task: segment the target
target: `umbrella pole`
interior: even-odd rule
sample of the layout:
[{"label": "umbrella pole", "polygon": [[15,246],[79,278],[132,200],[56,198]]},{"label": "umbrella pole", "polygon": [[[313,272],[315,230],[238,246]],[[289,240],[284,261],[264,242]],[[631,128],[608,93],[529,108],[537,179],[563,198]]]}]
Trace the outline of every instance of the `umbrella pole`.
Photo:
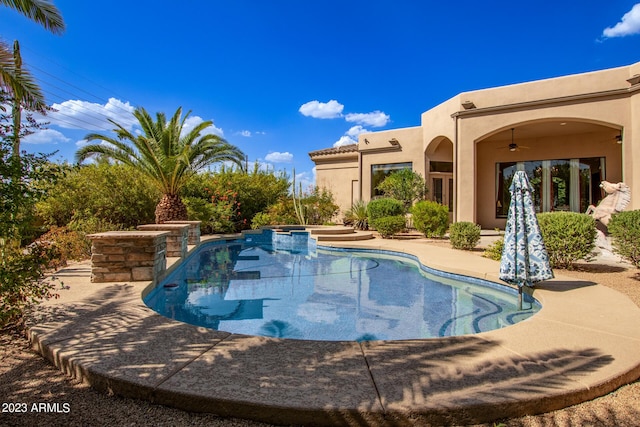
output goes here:
[{"label": "umbrella pole", "polygon": [[522,310],[523,303],[522,286],[519,286],[518,289],[519,294],[518,295],[518,310]]}]

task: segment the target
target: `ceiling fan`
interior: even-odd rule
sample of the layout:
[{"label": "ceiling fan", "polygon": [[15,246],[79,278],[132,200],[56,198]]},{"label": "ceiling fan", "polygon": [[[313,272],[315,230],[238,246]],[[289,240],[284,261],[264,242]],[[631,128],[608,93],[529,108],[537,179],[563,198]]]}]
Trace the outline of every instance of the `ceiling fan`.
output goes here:
[{"label": "ceiling fan", "polygon": [[601,142],[607,142],[616,144],[620,145],[623,143],[623,139],[622,134],[619,134],[614,137],[607,138],[606,140],[598,141]]},{"label": "ceiling fan", "polygon": [[519,151],[521,150],[519,149],[529,149],[529,147],[519,145],[514,142],[514,128],[511,128],[511,143],[509,144],[505,147],[498,147],[498,149],[507,149],[512,152]]}]

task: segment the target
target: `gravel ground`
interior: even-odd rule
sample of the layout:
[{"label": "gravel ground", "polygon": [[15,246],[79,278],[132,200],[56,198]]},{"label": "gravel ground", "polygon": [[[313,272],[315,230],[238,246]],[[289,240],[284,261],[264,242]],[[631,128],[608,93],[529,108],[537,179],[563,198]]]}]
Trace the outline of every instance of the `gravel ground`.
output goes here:
[{"label": "gravel ground", "polygon": [[[0,335],[0,394],[3,405],[0,415],[0,426],[193,426],[264,427],[268,424],[236,419],[222,418],[209,414],[198,414],[156,405],[143,401],[102,394],[85,385],[69,379],[39,355],[29,349],[27,342],[22,336],[5,332]],[[560,427],[565,426],[640,426],[640,380],[600,398],[561,410],[539,415],[498,421],[509,427],[520,426]],[[610,263],[600,264],[596,263],[578,264],[573,271],[556,271],[562,274],[597,282],[622,292],[640,306],[640,270]],[[11,403],[27,404],[26,413],[7,413]],[[49,411],[57,409],[58,412],[36,412],[37,403],[50,403]],[[493,422],[477,426],[494,426]]]}]

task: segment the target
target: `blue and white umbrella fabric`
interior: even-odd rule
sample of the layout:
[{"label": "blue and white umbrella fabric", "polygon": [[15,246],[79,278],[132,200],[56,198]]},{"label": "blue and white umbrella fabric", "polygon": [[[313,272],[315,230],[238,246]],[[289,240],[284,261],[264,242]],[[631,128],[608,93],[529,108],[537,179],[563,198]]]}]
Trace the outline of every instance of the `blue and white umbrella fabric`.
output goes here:
[{"label": "blue and white umbrella fabric", "polygon": [[511,198],[505,230],[504,245],[501,259],[499,279],[518,286],[519,292],[519,306],[522,307],[522,286],[532,287],[536,282],[552,279],[554,275],[551,268],[548,255],[538,223],[532,196],[533,190],[524,171],[516,171],[510,187]]}]

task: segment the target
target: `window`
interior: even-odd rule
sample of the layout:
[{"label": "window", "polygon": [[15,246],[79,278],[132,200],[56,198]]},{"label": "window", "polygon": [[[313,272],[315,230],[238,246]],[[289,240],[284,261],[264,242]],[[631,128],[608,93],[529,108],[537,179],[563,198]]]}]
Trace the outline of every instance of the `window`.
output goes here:
[{"label": "window", "polygon": [[371,197],[381,196],[383,194],[375,188],[388,176],[393,172],[404,169],[412,169],[412,162],[408,162],[406,163],[378,164],[372,165],[371,170]]},{"label": "window", "polygon": [[567,211],[578,212],[584,212],[589,204],[597,204],[601,197],[599,187],[604,175],[604,158],[582,158],[578,159],[565,159],[519,162],[496,163],[496,217],[507,217],[510,200],[509,186],[516,170],[525,171],[534,190],[534,203],[536,212]]},{"label": "window", "polygon": [[452,173],[453,171],[453,162],[434,161],[430,161],[429,164],[429,168],[430,172],[435,172]]}]

